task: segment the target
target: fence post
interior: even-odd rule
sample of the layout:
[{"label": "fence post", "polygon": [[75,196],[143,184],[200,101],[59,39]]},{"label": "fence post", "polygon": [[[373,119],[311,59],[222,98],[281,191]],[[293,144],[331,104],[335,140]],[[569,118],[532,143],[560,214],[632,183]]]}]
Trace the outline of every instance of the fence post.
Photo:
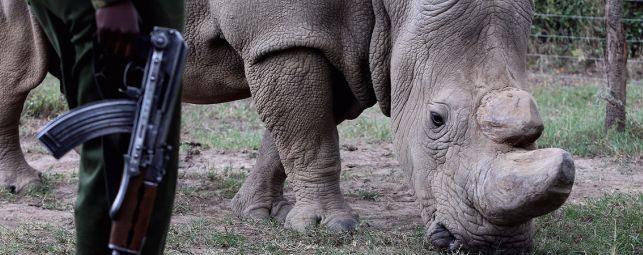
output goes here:
[{"label": "fence post", "polygon": [[622,19],[622,0],[606,0],[605,5],[607,40],[605,53],[608,91],[606,98],[607,103],[605,121],[605,129],[607,130],[615,126],[618,131],[624,131],[626,120],[626,115],[625,111],[626,101],[627,71],[627,46]]}]

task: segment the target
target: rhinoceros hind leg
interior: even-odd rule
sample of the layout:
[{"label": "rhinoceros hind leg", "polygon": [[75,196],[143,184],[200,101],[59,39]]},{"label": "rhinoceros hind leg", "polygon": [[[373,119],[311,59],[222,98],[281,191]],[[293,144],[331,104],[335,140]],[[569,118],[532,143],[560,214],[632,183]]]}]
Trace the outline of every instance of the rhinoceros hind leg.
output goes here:
[{"label": "rhinoceros hind leg", "polygon": [[34,169],[26,162],[20,145],[19,132],[19,120],[24,102],[26,98],[26,93],[23,95],[8,95],[6,98],[2,97],[0,101],[0,109],[2,109],[2,114],[0,114],[0,187],[8,190],[12,192],[19,192],[26,189],[38,187],[41,183],[41,179],[40,172]]},{"label": "rhinoceros hind leg", "polygon": [[286,176],[283,166],[279,158],[278,152],[270,133],[267,130],[264,135],[262,143],[255,166],[231,202],[231,206],[235,215],[241,218],[260,219],[260,220],[272,218],[282,224],[285,220],[286,216],[292,208],[292,204],[285,199],[283,195],[283,187]]},{"label": "rhinoceros hind leg", "polygon": [[340,165],[339,142],[333,103],[333,83],[338,78],[331,64],[321,52],[308,48],[292,48],[269,54],[255,62],[248,63],[247,76],[259,114],[273,138],[287,176],[288,183],[292,185],[296,201],[286,218],[284,227],[302,231],[319,223],[330,230],[353,230],[357,224],[358,217],[346,202],[340,188]]}]

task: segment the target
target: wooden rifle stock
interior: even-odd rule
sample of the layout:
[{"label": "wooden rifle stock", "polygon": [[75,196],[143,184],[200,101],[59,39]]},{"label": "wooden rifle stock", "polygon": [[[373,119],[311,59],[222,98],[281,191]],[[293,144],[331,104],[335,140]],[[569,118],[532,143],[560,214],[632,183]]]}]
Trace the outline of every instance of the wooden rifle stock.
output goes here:
[{"label": "wooden rifle stock", "polygon": [[143,247],[155,201],[157,188],[155,184],[144,181],[146,171],[142,171],[141,174],[131,179],[121,209],[117,215],[113,218],[110,236],[109,248],[115,251],[116,254],[139,254]]}]

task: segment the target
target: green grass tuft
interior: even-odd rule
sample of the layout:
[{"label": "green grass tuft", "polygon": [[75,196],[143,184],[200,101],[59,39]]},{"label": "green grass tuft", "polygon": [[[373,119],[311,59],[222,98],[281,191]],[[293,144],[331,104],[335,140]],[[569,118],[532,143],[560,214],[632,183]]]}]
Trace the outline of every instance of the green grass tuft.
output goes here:
[{"label": "green grass tuft", "polygon": [[[184,105],[183,114],[183,140],[203,144],[206,148],[212,148],[222,150],[255,150],[259,148],[265,128],[249,99],[234,102],[215,105]],[[379,109],[374,107],[366,110],[363,115],[356,119],[342,123],[338,128],[341,140],[355,143],[359,142],[374,143],[391,142],[390,128],[390,120],[382,114]]]},{"label": "green grass tuft", "polygon": [[567,205],[551,214],[542,217],[537,220],[535,238],[535,254],[643,254],[643,194],[634,195],[614,194],[591,200],[582,205],[575,204]]},{"label": "green grass tuft", "polygon": [[236,233],[230,232],[226,229],[226,231],[222,233],[221,232],[217,232],[212,235],[212,240],[215,247],[225,248],[236,247],[245,241],[245,237],[242,235]]},{"label": "green grass tuft", "polygon": [[67,110],[67,104],[60,90],[59,80],[52,76],[47,76],[41,85],[35,89],[31,91],[25,102],[22,115],[24,116],[36,118],[52,118]]},{"label": "green grass tuft", "polygon": [[[244,236],[229,230],[227,224],[223,222],[214,222],[210,220],[202,219],[195,219],[188,223],[179,225],[172,225],[168,237],[168,245],[172,254],[172,250],[187,251],[197,248],[204,248],[208,249],[217,248],[223,248],[225,249],[239,246],[241,244],[246,240]],[[223,226],[223,231],[216,228]],[[180,254],[189,253],[191,252],[183,252]]]},{"label": "green grass tuft", "polygon": [[358,191],[357,189],[357,194],[360,199],[370,201],[375,201],[381,196],[380,192],[372,190],[364,189],[359,189]]},{"label": "green grass tuft", "polygon": [[358,119],[347,121],[339,125],[338,130],[339,128],[340,139],[353,143],[360,142],[375,144],[387,142],[391,142],[390,123],[390,119],[382,114],[378,106],[376,106],[366,110]]},{"label": "green grass tuft", "polygon": [[[233,198],[242,185],[246,177],[245,172],[234,172],[227,168],[221,174],[214,171],[209,171],[205,174],[195,174],[185,175],[179,178],[188,180],[194,180],[194,182],[190,181],[190,183],[185,185],[181,184],[178,186],[177,193],[179,195],[193,198],[210,199],[215,196],[219,196],[223,198],[229,199]],[[183,204],[180,200],[177,207],[181,213],[189,209],[189,200],[187,204]]]},{"label": "green grass tuft", "polygon": [[628,118],[626,131],[621,133],[611,130],[605,132],[603,127],[605,112],[605,101],[599,98],[600,91],[598,86],[588,85],[580,87],[537,87],[532,91],[540,109],[540,113],[545,125],[544,133],[538,141],[539,147],[555,147],[564,149],[576,156],[612,156],[637,155],[641,153],[643,149],[643,110],[643,86],[628,85],[627,119]]},{"label": "green grass tuft", "polygon": [[348,196],[357,197],[360,199],[370,201],[377,201],[377,200],[381,195],[379,191],[368,189],[358,189],[354,192],[350,192],[346,194]]},{"label": "green grass tuft", "polygon": [[184,105],[182,118],[183,139],[189,141],[197,142],[203,144],[206,148],[213,148],[223,150],[254,150],[259,148],[264,128],[256,112],[248,99],[229,103],[214,105]]},{"label": "green grass tuft", "polygon": [[58,226],[50,224],[36,223],[31,223],[19,226],[17,229],[6,228],[0,225],[0,255],[27,254],[72,254],[74,250],[75,242],[74,232],[71,226]]},{"label": "green grass tuft", "polygon": [[10,203],[14,203],[16,201],[17,197],[17,195],[13,191],[6,188],[0,188],[0,200],[10,202]]},{"label": "green grass tuft", "polygon": [[222,197],[229,199],[233,198],[238,191],[242,185],[246,177],[245,173],[236,173],[230,172],[227,168],[223,176],[214,174],[208,174],[208,178],[213,185],[220,193]]},{"label": "green grass tuft", "polygon": [[33,201],[33,205],[44,209],[51,210],[70,210],[73,206],[70,204],[66,204],[56,197],[56,193],[55,188],[62,183],[69,182],[71,181],[67,175],[60,173],[43,173],[41,179],[43,183],[39,186],[27,190],[23,195]]},{"label": "green grass tuft", "polygon": [[303,233],[285,229],[274,222],[264,221],[250,221],[236,222],[224,219],[196,219],[188,223],[172,226],[168,238],[168,254],[308,254],[419,254],[427,252],[422,245],[422,227],[414,230],[393,230],[385,231],[366,228],[360,228],[352,233],[339,233],[330,231],[320,227],[314,227]]}]

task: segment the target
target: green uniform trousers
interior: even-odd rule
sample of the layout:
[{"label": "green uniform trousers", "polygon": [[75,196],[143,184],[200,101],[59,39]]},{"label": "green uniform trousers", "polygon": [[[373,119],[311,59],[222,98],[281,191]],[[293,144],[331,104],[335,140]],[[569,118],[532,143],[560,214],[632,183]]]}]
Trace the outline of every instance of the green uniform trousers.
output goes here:
[{"label": "green uniform trousers", "polygon": [[[102,99],[93,79],[93,39],[96,32],[95,11],[91,0],[30,0],[30,6],[43,28],[60,61],[60,72],[61,88],[71,108]],[[123,155],[127,153],[130,135],[114,135],[90,141],[82,146],[79,173],[79,185],[74,217],[77,238],[76,245],[76,254],[111,254],[107,248],[111,223],[108,213],[114,191],[118,189],[118,183],[123,170]],[[165,177],[159,187],[147,237],[142,254],[161,254],[164,248],[165,240],[169,227],[172,210],[177,177],[180,119],[180,103],[176,110],[175,118],[167,141],[175,150],[168,165]],[[141,33],[148,34],[155,25],[182,30],[184,17],[184,0],[133,0],[141,18]]]}]

